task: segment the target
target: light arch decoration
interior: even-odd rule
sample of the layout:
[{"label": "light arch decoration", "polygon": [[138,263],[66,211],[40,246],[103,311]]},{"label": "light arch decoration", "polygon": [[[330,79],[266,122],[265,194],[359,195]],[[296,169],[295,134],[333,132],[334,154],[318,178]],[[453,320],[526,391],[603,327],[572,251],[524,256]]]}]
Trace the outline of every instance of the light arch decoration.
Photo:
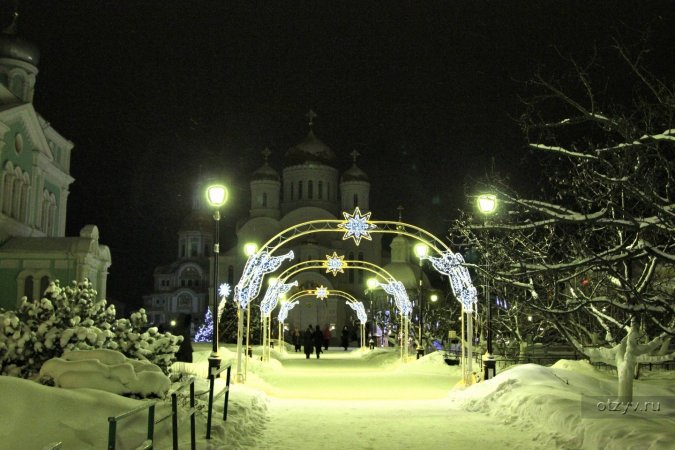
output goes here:
[{"label": "light arch decoration", "polygon": [[[477,302],[477,291],[472,283],[462,255],[454,252],[441,240],[425,229],[400,221],[370,221],[371,212],[363,214],[357,206],[353,213],[343,212],[344,220],[328,219],[307,221],[287,228],[274,236],[261,246],[257,253],[250,256],[246,263],[243,274],[235,288],[235,300],[242,308],[258,296],[263,276],[277,269],[285,259],[293,259],[293,251],[280,256],[272,256],[283,246],[303,236],[318,233],[343,233],[343,240],[353,239],[357,247],[362,239],[371,240],[371,233],[393,234],[405,236],[429,246],[430,254],[423,258],[430,261],[435,270],[444,275],[448,276],[452,292],[462,305],[462,321],[466,319],[468,336],[472,336],[473,332],[472,328],[473,324],[471,315]],[[462,363],[465,384],[470,384],[472,377],[472,343],[469,339],[466,352],[462,351],[463,358]],[[238,337],[238,353],[237,376],[238,381],[243,382],[241,371],[241,339]],[[393,291],[398,291],[398,287],[387,285]],[[243,326],[240,313],[240,327]],[[464,335],[461,344],[465,345]],[[464,334],[464,325],[461,332]]]}]

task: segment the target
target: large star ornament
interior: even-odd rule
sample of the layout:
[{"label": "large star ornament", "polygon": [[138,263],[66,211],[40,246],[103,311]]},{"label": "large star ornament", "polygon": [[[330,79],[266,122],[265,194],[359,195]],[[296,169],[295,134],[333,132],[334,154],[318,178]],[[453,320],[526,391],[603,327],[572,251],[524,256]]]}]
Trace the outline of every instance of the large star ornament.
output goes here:
[{"label": "large star ornament", "polygon": [[323,262],[323,265],[326,269],[326,273],[332,272],[333,276],[336,276],[338,272],[340,273],[344,273],[344,268],[346,267],[346,263],[344,261],[344,255],[340,256],[334,251],[332,255],[326,255],[327,260]]},{"label": "large star ornament", "polygon": [[357,246],[359,245],[362,238],[368,240],[372,239],[368,230],[375,229],[377,226],[369,222],[371,212],[362,215],[360,210],[357,206],[352,214],[343,211],[344,218],[345,218],[344,222],[338,224],[337,227],[345,230],[345,234],[342,239],[345,240],[352,238]]}]

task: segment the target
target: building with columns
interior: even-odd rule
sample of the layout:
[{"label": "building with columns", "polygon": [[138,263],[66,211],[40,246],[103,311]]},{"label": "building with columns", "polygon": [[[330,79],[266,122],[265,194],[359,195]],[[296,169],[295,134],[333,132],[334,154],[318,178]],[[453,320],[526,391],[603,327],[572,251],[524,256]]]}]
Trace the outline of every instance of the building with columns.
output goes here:
[{"label": "building with columns", "polygon": [[70,161],[73,144],[57,132],[34,108],[33,101],[38,71],[39,53],[37,47],[15,35],[17,13],[14,22],[0,34],[0,308],[14,309],[23,296],[32,299],[39,298],[52,280],[59,279],[63,284],[89,277],[101,298],[105,297],[108,268],[112,262],[108,246],[99,244],[99,233],[96,225],[88,225],[82,228],[78,237],[65,237],[67,205],[69,186],[75,181],[70,174]]},{"label": "building with columns", "polygon": [[[285,152],[281,172],[269,164],[270,150],[262,151],[262,165],[250,175],[250,207],[248,216],[239,220],[236,230],[236,245],[219,253],[219,282],[227,282],[233,287],[239,280],[247,258],[244,252],[245,245],[251,243],[260,246],[280,232],[303,222],[322,219],[343,220],[343,212],[352,213],[357,205],[363,213],[370,212],[370,179],[357,163],[358,151],[350,152],[351,161],[336,153],[316,136],[314,129],[314,115],[310,112],[309,131],[305,138]],[[209,262],[212,258],[213,220],[203,200],[205,185],[198,188],[193,211],[183,224],[179,235],[178,258],[174,263],[156,268],[153,294],[145,297],[145,306],[151,320],[157,323],[166,322],[180,313],[191,313],[196,320],[203,318],[211,292]],[[278,272],[300,261],[324,260],[335,252],[346,260],[367,261],[386,268],[411,291],[411,299],[415,298],[420,277],[428,284],[412,254],[412,243],[401,235],[393,239],[391,249],[383,249],[382,234],[371,234],[372,240],[363,239],[357,247],[352,239],[343,240],[340,233],[313,233],[294,239],[276,253],[294,251],[295,259],[284,263]],[[354,312],[341,297],[330,296],[324,300],[305,296],[296,307],[290,311],[286,323],[303,329],[310,325],[333,325],[339,330],[344,324],[352,324],[355,319]],[[348,292],[363,301],[368,309],[366,280],[373,275],[363,270],[347,270],[334,276],[325,270],[302,271],[290,281],[297,280],[301,289],[313,289],[320,286]],[[251,307],[256,308],[264,295],[264,288]],[[347,170],[340,170],[347,159]],[[188,269],[193,277],[186,276]]]}]

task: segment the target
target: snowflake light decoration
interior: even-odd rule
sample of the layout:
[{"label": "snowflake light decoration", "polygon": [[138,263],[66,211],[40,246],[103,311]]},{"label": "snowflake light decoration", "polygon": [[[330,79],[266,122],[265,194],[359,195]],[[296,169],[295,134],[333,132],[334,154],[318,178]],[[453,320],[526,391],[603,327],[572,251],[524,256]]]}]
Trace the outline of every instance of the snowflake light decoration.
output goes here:
[{"label": "snowflake light decoration", "polygon": [[356,207],[353,214],[343,212],[345,220],[336,226],[345,230],[345,234],[342,239],[345,240],[352,238],[357,246],[359,245],[362,238],[368,240],[372,239],[370,235],[369,230],[377,228],[375,227],[377,226],[369,222],[371,212],[362,215],[359,207]]},{"label": "snowflake light decoration", "polygon": [[318,300],[323,300],[327,298],[329,294],[329,289],[324,286],[320,286],[315,290],[315,294]]},{"label": "snowflake light decoration", "polygon": [[344,255],[338,256],[335,250],[332,255],[326,255],[327,260],[323,262],[323,265],[326,269],[326,273],[332,272],[333,276],[336,276],[338,272],[340,273],[344,273],[344,268],[346,267],[346,263],[344,261]]},{"label": "snowflake light decoration", "polygon": [[221,298],[225,298],[229,296],[231,289],[228,283],[223,283],[219,286],[218,293]]}]

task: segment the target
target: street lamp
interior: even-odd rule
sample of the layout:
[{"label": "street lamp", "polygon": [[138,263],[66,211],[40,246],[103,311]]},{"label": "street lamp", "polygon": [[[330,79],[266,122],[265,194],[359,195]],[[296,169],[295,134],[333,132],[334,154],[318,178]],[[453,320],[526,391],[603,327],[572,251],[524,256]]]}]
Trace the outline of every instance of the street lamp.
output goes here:
[{"label": "street lamp", "polygon": [[212,352],[209,358],[209,366],[211,373],[215,373],[219,369],[220,363],[220,359],[218,351],[219,346],[218,339],[219,335],[218,328],[218,295],[219,253],[219,234],[220,208],[228,201],[228,192],[226,187],[221,184],[210,184],[206,190],[206,197],[209,204],[214,210],[213,216],[215,223],[215,229],[213,249],[214,258],[213,267],[213,280],[212,284],[213,296],[213,329]]},{"label": "street lamp", "polygon": [[[374,335],[374,327],[375,317],[373,311],[373,290],[377,288],[379,284],[376,278],[368,278],[367,285],[369,293],[370,305],[371,322],[370,331],[370,339],[372,342]],[[370,347],[370,341],[369,344]]]},{"label": "street lamp", "polygon": [[424,346],[422,345],[423,329],[423,303],[422,290],[423,274],[422,270],[423,262],[423,258],[427,256],[429,250],[428,246],[423,243],[419,243],[414,246],[414,251],[419,260],[420,272],[418,290],[418,299],[420,307],[419,328],[419,339],[417,349],[417,360],[419,357],[424,355]]},{"label": "street lamp", "polygon": [[[487,353],[484,366],[484,379],[488,379],[490,368],[495,374],[496,366],[493,355],[492,338],[492,318],[491,309],[492,311],[490,296],[488,275],[487,274],[489,266],[489,257],[488,244],[486,240],[484,287],[484,291],[487,309]],[[496,211],[497,207],[497,197],[493,194],[482,194],[477,197],[477,205],[479,210],[484,216],[484,225],[486,224],[488,216]]]}]

